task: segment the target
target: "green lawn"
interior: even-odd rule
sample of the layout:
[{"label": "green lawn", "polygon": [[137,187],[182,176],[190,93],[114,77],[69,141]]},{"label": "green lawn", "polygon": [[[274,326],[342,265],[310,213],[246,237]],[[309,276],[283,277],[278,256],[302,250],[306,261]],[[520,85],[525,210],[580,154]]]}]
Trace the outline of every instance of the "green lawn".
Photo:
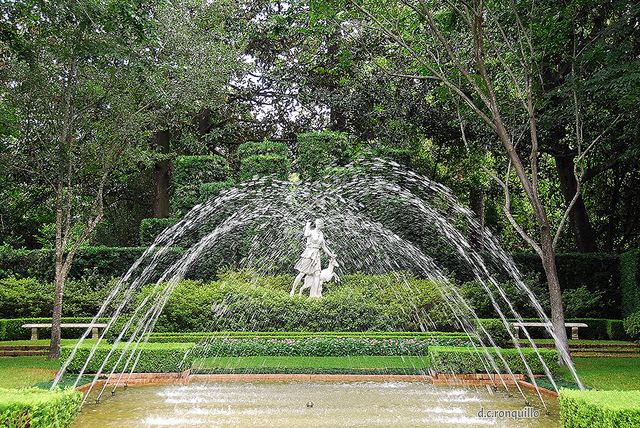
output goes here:
[{"label": "green lawn", "polygon": [[0,387],[5,388],[15,388],[31,386],[36,383],[49,380],[55,377],[57,371],[61,366],[61,361],[52,361],[43,356],[25,356],[23,357],[4,357],[0,358]]},{"label": "green lawn", "polygon": [[408,356],[401,357],[377,356],[326,357],[276,357],[255,356],[251,357],[211,357],[194,361],[194,367],[205,369],[219,368],[230,369],[265,368],[294,369],[302,368],[317,369],[355,369],[418,368],[430,366],[430,357]]},{"label": "green lawn", "polygon": [[[615,358],[611,357],[593,358],[587,358],[573,357],[578,375],[583,383],[587,386],[595,389],[612,390],[616,389],[621,390],[640,390],[640,358]],[[562,367],[559,374],[567,379],[574,379],[568,368]]]}]

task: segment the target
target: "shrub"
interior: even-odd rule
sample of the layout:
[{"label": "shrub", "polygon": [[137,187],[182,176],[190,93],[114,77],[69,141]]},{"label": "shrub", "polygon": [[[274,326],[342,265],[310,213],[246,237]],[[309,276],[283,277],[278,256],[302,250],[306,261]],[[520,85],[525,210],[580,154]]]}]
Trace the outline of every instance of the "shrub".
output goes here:
[{"label": "shrub", "polygon": [[235,272],[227,271],[219,273],[220,280],[205,284],[200,281],[182,281],[169,299],[158,325],[158,331],[188,332],[193,331],[370,331],[374,330],[417,331],[426,329],[444,331],[453,329],[451,313],[441,296],[435,283],[410,277],[405,282],[391,274],[385,275],[344,275],[340,285],[331,283],[322,299],[294,298],[288,296],[294,278],[288,275],[276,276],[258,276],[246,271]]},{"label": "shrub", "polygon": [[[20,318],[47,317],[51,316],[54,288],[53,284],[37,281],[33,279],[19,279],[11,278],[0,279],[0,318]],[[91,278],[69,279],[65,286],[65,293],[62,304],[62,317],[89,317],[95,315],[98,311],[110,290],[116,285],[117,279],[107,280]]]},{"label": "shrub", "polygon": [[[409,338],[399,338],[377,339],[366,337],[338,337],[276,338],[219,338],[196,348],[196,355],[205,357],[214,356],[226,357],[235,356],[312,356],[316,357],[335,356],[357,356],[361,355],[376,356],[414,356],[427,355],[429,346],[440,341],[436,338],[427,339]],[[468,341],[461,339],[457,339],[458,344],[467,345]]]},{"label": "shrub", "polygon": [[[158,373],[179,372],[190,368],[193,362],[192,343],[154,343],[145,345],[140,354],[140,358],[135,368],[135,372],[142,373]],[[66,370],[70,373],[78,373],[88,358],[92,346],[83,344],[77,350]],[[88,373],[96,373],[111,350],[113,346],[99,345],[84,372]],[[117,361],[125,350],[126,343],[119,343],[104,367],[103,373],[108,373],[112,371]],[[116,372],[124,371],[127,358],[135,351],[132,344],[128,349],[116,368]],[[72,348],[62,347],[61,352],[61,359],[65,360],[69,358]],[[131,362],[135,361],[140,350],[138,349]],[[126,369],[131,370],[132,366]]]},{"label": "shrub", "polygon": [[148,246],[152,245],[157,236],[167,228],[174,226],[179,220],[175,218],[166,218],[160,219],[152,218],[148,218],[142,220],[140,228],[140,244],[143,246]]},{"label": "shrub", "polygon": [[201,202],[200,188],[203,183],[207,183],[225,181],[229,178],[230,170],[228,163],[223,157],[214,155],[212,156],[182,156],[177,158],[174,162],[174,167],[173,180],[175,187],[172,206],[172,213],[174,217],[181,217],[189,211],[193,207]]},{"label": "shrub", "polygon": [[349,152],[349,141],[346,134],[331,132],[323,132],[321,133],[314,132],[305,134],[299,134],[297,138],[298,146],[298,150],[296,164],[296,169],[302,179],[317,179],[322,176],[325,168],[333,163],[340,165],[346,165],[351,159],[351,155]]},{"label": "shrub", "polygon": [[622,296],[621,311],[623,317],[629,316],[635,312],[640,311],[640,249],[636,249],[620,255],[620,287]]},{"label": "shrub", "polygon": [[23,389],[0,389],[0,426],[7,427],[29,427],[33,428],[66,427],[71,424],[79,412],[83,394],[71,388],[61,389],[50,391],[37,388],[27,388]]},{"label": "shrub", "polygon": [[[487,347],[486,350],[496,363],[497,371],[487,360],[483,350],[463,347],[447,347],[431,346],[429,352],[433,361],[433,369],[442,373],[484,373],[488,370],[492,373],[508,373],[507,369],[494,348]],[[500,353],[513,373],[527,373],[524,363],[517,349],[500,349]],[[524,356],[527,363],[534,374],[545,374],[544,367],[534,349],[522,348],[520,350]],[[538,349],[537,351],[552,374],[558,371],[558,351],[548,349]]]},{"label": "shrub", "polygon": [[[500,319],[479,319],[473,321],[478,322],[484,327],[484,331],[478,327],[477,326],[476,333],[487,346],[492,346],[487,334],[492,338],[496,346],[503,347],[507,344],[512,342],[512,338],[504,324],[504,322]],[[511,334],[515,336],[515,329],[510,326]]]},{"label": "shrub", "polygon": [[241,159],[259,155],[267,155],[279,157],[287,157],[288,151],[286,145],[280,142],[274,142],[267,140],[260,142],[248,142],[240,145],[237,150],[237,156]]},{"label": "shrub", "polygon": [[229,179],[226,181],[215,182],[209,183],[202,183],[200,187],[200,195],[201,199],[200,202],[204,202],[206,201],[215,199],[222,191],[230,188],[235,185],[235,181]]},{"label": "shrub", "polygon": [[635,313],[624,319],[624,328],[625,332],[629,335],[632,340],[640,340],[640,311]]},{"label": "shrub", "polygon": [[256,177],[262,177],[274,174],[276,179],[284,181],[288,180],[290,168],[288,159],[282,156],[266,155],[256,155],[244,158],[241,161],[240,177],[242,181],[246,181]]},{"label": "shrub", "polygon": [[559,395],[560,417],[564,428],[590,427],[594,428],[623,427],[627,428],[640,427],[640,391],[612,391],[590,390],[582,391],[562,388]]}]

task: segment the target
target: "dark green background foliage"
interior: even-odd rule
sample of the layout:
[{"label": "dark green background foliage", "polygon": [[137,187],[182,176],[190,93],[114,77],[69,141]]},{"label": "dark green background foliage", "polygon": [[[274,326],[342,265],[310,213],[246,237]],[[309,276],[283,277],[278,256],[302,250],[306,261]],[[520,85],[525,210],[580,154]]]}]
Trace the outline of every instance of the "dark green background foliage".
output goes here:
[{"label": "dark green background foliage", "polygon": [[314,132],[315,133],[299,134],[297,140],[297,147],[296,170],[302,179],[317,179],[322,177],[325,168],[334,163],[338,165],[344,165],[351,161],[351,157],[349,149],[349,141],[347,135],[333,132],[324,132],[320,133]]},{"label": "dark green background foliage", "polygon": [[635,313],[624,319],[624,329],[631,339],[636,340],[640,340],[640,311]]},{"label": "dark green background foliage", "polygon": [[622,296],[621,311],[623,316],[628,316],[640,310],[640,249],[636,249],[620,255],[620,273],[621,277],[620,284],[620,289]]},{"label": "dark green background foliage", "polygon": [[165,218],[163,219],[149,218],[143,220],[140,227],[140,244],[143,246],[148,246],[152,245],[156,237],[163,231],[167,228],[172,226],[176,224],[179,220],[176,218]]},{"label": "dark green background foliage", "polygon": [[180,156],[174,160],[173,182],[175,187],[172,208],[172,215],[176,217],[181,217],[197,204],[201,202],[200,188],[203,183],[208,183],[225,181],[230,177],[231,171],[226,159],[220,156],[213,155],[211,156]]},{"label": "dark green background foliage", "polygon": [[[51,316],[39,318],[22,318],[0,319],[0,340],[4,341],[21,340],[28,340],[31,336],[31,329],[20,327],[24,324],[41,323],[51,323]],[[87,330],[84,328],[63,328],[61,331],[62,338],[77,339]],[[60,323],[90,323],[94,317],[63,317]],[[51,328],[42,328],[38,330],[38,338],[43,339],[50,337]],[[98,319],[98,323],[107,323],[108,319]]]},{"label": "dark green background foliage", "polygon": [[[115,277],[120,277],[124,275],[139,257],[143,254],[147,247],[127,247],[123,248],[107,247],[86,247],[78,250],[68,275],[69,279],[79,279],[83,278],[103,283]],[[15,250],[5,247],[0,247],[0,278],[5,278],[13,276],[17,278],[33,278],[41,282],[53,282],[55,271],[54,250]],[[168,252],[168,256],[161,260],[157,269],[158,275],[167,268],[183,254],[184,250],[177,248],[171,248]]]}]

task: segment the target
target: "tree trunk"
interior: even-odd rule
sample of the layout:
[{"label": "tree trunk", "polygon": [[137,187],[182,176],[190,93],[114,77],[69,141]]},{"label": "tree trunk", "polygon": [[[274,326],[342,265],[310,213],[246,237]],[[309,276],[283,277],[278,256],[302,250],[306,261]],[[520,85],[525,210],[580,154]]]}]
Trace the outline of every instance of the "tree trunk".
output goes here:
[{"label": "tree trunk", "polygon": [[[583,253],[597,252],[597,247],[594,234],[582,195],[580,195],[569,213],[569,223],[574,235],[574,239],[578,252]],[[574,155],[558,155],[554,157],[561,188],[565,201],[568,205],[574,197],[577,190],[577,185],[574,173]]]},{"label": "tree trunk", "polygon": [[570,363],[570,353],[568,339],[566,332],[564,312],[562,301],[560,282],[558,278],[555,257],[555,252],[553,248],[553,241],[549,229],[547,229],[548,233],[542,232],[541,243],[542,254],[541,258],[543,267],[548,284],[551,308],[551,321],[556,338],[555,342],[556,348],[559,352],[560,365],[566,365]]},{"label": "tree trunk", "polygon": [[[169,191],[169,176],[170,168],[168,159],[162,159],[155,163],[153,176],[154,184],[154,218],[167,218],[170,214]],[[168,130],[158,130],[154,138],[154,142],[160,154],[165,155],[169,154],[170,150],[170,134]]]},{"label": "tree trunk", "polygon": [[49,359],[54,360],[58,360],[60,356],[61,330],[61,323],[62,301],[63,296],[65,275],[63,269],[63,263],[64,243],[62,239],[62,223],[63,219],[62,200],[62,176],[59,177],[56,207],[56,242],[55,265],[55,282],[51,338],[49,350]]}]

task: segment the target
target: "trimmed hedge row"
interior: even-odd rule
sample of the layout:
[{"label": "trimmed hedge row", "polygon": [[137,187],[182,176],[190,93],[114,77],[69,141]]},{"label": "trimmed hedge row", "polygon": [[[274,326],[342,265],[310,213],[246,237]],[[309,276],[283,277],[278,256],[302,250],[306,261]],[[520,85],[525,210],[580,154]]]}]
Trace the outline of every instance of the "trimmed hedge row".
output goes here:
[{"label": "trimmed hedge row", "polygon": [[379,339],[388,339],[411,338],[422,339],[437,338],[445,340],[454,339],[468,340],[466,333],[444,332],[331,332],[293,332],[289,331],[277,332],[224,332],[205,332],[183,333],[152,333],[147,342],[164,343],[178,342],[187,343],[198,343],[206,341],[231,338],[250,339],[254,338],[267,339],[297,339],[313,337],[329,338],[334,337],[347,337]]},{"label": "trimmed hedge row", "polygon": [[[33,323],[51,323],[52,319],[50,318],[28,318],[0,319],[0,341],[27,340],[31,338],[31,329],[20,327],[24,324]],[[73,339],[78,338],[87,330],[84,328],[63,328],[61,331],[62,338],[68,338]],[[63,317],[61,320],[62,323],[90,323],[93,317]],[[39,338],[45,338],[50,336],[51,328],[40,328],[38,331]],[[103,323],[108,322],[108,319],[99,319],[98,322]]]},{"label": "trimmed hedge row", "polygon": [[583,391],[561,388],[559,396],[560,416],[563,428],[576,428],[580,427],[599,428],[621,427],[630,428],[640,428],[640,391],[615,391],[587,390]]},{"label": "trimmed hedge row", "polygon": [[200,188],[203,183],[207,183],[225,181],[229,178],[231,171],[228,163],[226,159],[220,156],[213,155],[211,156],[183,156],[177,157],[174,161],[173,182],[175,187],[172,206],[172,215],[179,218],[185,214],[196,205],[201,202]]},{"label": "trimmed hedge row", "polygon": [[620,288],[622,296],[622,302],[621,307],[622,317],[627,317],[640,310],[640,249],[636,249],[620,255]]},{"label": "trimmed hedge row", "polygon": [[[433,370],[444,373],[484,373],[488,370],[493,373],[497,371],[492,367],[484,368],[483,359],[487,357],[482,349],[432,346],[428,349],[433,361]],[[515,373],[527,373],[524,363],[517,349],[500,349],[501,354],[511,370]],[[535,350],[523,348],[521,350],[529,366],[534,374],[545,374],[544,368]],[[556,373],[559,367],[558,360],[558,351],[549,349],[537,349],[540,355],[551,373]],[[500,373],[508,373],[502,361],[498,356],[494,348],[486,348],[488,353],[493,357]],[[478,352],[483,356],[479,357]]]},{"label": "trimmed hedge row", "polygon": [[[173,343],[169,344],[146,344],[142,350],[139,361],[135,368],[136,373],[167,373],[183,371],[190,368],[193,362],[193,343]],[[78,373],[81,369],[88,357],[92,346],[83,344],[77,348],[76,354],[66,369],[70,373]],[[100,345],[87,366],[86,373],[96,373],[113,346]],[[115,351],[109,358],[103,372],[109,373],[122,354],[126,345],[119,342]],[[133,351],[133,344],[127,351],[116,368],[116,372],[123,371],[126,361]],[[68,359],[73,349],[63,346],[61,350],[61,360]],[[132,361],[137,357],[138,350]]]},{"label": "trimmed hedge row", "polygon": [[[273,356],[299,356],[322,357],[357,356],[423,356],[428,354],[429,345],[441,343],[438,339],[374,339],[366,337],[353,338],[343,337],[310,337],[297,339],[270,339],[256,338],[250,339],[234,338],[218,339],[196,347],[194,351],[198,357]],[[452,345],[463,346],[467,343],[460,339],[453,339]]]},{"label": "trimmed hedge row", "polygon": [[64,428],[71,424],[79,412],[83,394],[71,388],[61,389],[59,388],[53,391],[45,390],[38,388],[8,389],[0,388],[0,427],[17,427],[46,428],[55,427]]}]

